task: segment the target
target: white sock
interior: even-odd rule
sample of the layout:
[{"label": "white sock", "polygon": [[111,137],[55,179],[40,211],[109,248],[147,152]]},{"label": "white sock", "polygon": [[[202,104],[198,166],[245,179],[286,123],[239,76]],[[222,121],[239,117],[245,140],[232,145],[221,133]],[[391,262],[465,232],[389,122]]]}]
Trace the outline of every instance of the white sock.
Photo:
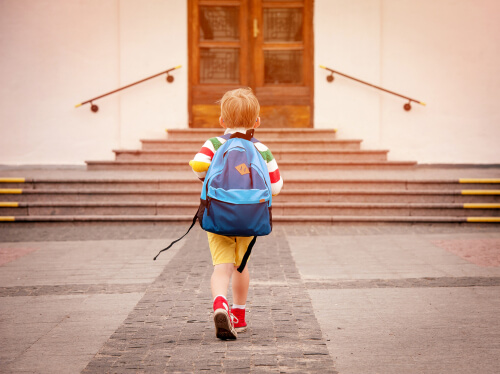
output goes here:
[{"label": "white sock", "polygon": [[232,309],[245,309],[246,305],[245,303],[245,305],[241,305],[233,304],[232,307]]},{"label": "white sock", "polygon": [[213,301],[216,301],[214,300],[218,298],[216,297],[220,297],[218,296],[223,297],[227,302],[227,299],[225,295],[219,294],[221,295],[217,295],[214,299]]}]

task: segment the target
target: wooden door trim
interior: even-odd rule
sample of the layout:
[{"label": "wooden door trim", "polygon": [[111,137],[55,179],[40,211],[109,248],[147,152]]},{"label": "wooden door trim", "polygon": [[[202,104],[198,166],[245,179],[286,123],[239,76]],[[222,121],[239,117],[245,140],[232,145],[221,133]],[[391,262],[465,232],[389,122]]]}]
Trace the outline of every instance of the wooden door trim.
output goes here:
[{"label": "wooden door trim", "polygon": [[308,40],[308,48],[304,48],[304,61],[306,62],[304,65],[304,78],[308,83],[307,85],[310,90],[309,100],[310,112],[310,120],[309,127],[313,127],[314,121],[314,63],[314,31],[313,27],[314,5],[314,0],[304,0],[304,40]]}]

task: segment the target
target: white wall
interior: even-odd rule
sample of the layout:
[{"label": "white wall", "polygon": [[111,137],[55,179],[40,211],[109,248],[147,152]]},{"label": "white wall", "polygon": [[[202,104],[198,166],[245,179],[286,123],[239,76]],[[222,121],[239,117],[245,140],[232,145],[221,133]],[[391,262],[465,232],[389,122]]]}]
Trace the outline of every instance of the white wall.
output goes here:
[{"label": "white wall", "polygon": [[165,128],[188,128],[188,88],[187,71],[188,67],[187,38],[187,0],[121,0],[120,5],[120,60],[121,82],[126,84],[182,64],[182,68],[171,73],[174,77],[174,83],[167,83],[165,79],[166,75],[150,80],[121,93],[120,113],[122,148],[140,148],[140,139],[165,137]]},{"label": "white wall", "polygon": [[316,127],[338,127],[340,138],[364,138],[364,148],[390,148],[389,158],[395,160],[416,160],[422,163],[500,163],[500,106],[497,101],[500,84],[500,2],[493,0],[441,0],[437,1],[383,0],[315,0],[315,60],[317,65],[321,64],[428,103],[425,107],[413,103],[411,112],[402,111],[403,100],[337,76],[335,83],[329,84],[325,81],[326,72],[318,67],[315,72],[315,111]]},{"label": "white wall", "polygon": [[[0,5],[0,82],[0,164],[82,164],[84,160],[113,159],[112,149],[123,147],[138,147],[140,138],[165,136],[164,128],[187,127],[187,17],[186,0],[150,0],[143,2],[136,0],[1,0]],[[167,85],[163,76],[97,101],[99,113],[92,113],[87,105],[74,109],[75,104],[177,65],[184,67],[174,72],[175,82]]]},{"label": "white wall", "polygon": [[[0,164],[81,164],[86,160],[113,159],[112,148],[139,148],[139,138],[163,138],[165,128],[187,127],[187,0],[0,0]],[[315,0],[315,128],[331,127],[339,129],[339,138],[363,138],[363,148],[388,148],[392,160],[416,160],[420,162],[500,163],[500,106],[497,99],[500,82],[500,1],[492,0]],[[414,104],[410,113],[402,110],[403,100],[337,76],[333,84],[326,83],[326,72],[318,67],[319,63],[428,103],[427,108]],[[100,109],[96,115],[86,106],[75,109],[74,104],[177,65],[184,66],[174,72],[175,82],[169,85],[160,77],[98,101]]]}]

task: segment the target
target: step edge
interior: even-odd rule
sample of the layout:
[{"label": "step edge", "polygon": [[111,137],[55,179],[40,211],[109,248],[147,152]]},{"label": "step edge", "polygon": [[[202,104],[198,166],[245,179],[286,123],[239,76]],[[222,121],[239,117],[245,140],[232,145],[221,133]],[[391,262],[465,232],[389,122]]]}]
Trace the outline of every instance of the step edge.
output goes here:
[{"label": "step edge", "polygon": [[[351,203],[347,202],[343,203],[331,202],[276,202],[271,206],[279,208],[313,208],[317,209],[326,208],[337,208],[341,209],[345,208],[372,209],[406,209],[408,208],[421,209],[500,209],[500,204],[496,203]],[[199,206],[199,202],[162,202],[124,201],[122,202],[20,202],[15,206],[2,206],[0,201],[0,208],[6,208],[47,207],[87,207],[91,208],[108,207],[195,207]],[[14,202],[6,202],[11,204]]]},{"label": "step edge", "polygon": [[[298,161],[281,160],[279,165],[298,165],[302,166],[327,165],[342,166],[340,165],[353,166],[358,166],[362,165],[371,166],[412,166],[417,165],[417,161],[308,161],[296,160]],[[110,161],[106,160],[93,160],[84,162],[88,165],[141,165],[188,165],[188,161],[165,161],[151,160],[147,161],[129,160],[114,160]]]},{"label": "step edge", "polygon": [[[500,223],[500,217],[463,217],[421,216],[316,216],[300,215],[298,216],[277,216],[273,217],[273,222],[426,222],[441,223],[445,222],[454,223]],[[180,215],[172,216],[160,215],[154,216],[130,215],[126,215],[115,216],[111,215],[105,216],[87,215],[85,216],[0,216],[0,221],[9,223],[14,222],[74,222],[97,221],[184,221],[188,222],[192,220],[192,216],[188,215]]]},{"label": "step edge", "polygon": [[[272,153],[276,154],[281,154],[285,153],[290,154],[386,154],[390,152],[389,150],[348,150],[317,150],[297,151],[289,151],[277,150]],[[193,150],[137,150],[119,149],[115,149],[111,151],[117,154],[178,154],[180,153],[193,154]]]},{"label": "step edge", "polygon": [[[336,194],[359,195],[450,195],[473,196],[496,196],[500,195],[500,190],[477,190],[478,194],[463,194],[463,190],[393,190],[389,189],[385,190],[368,190],[362,189],[358,190],[348,189],[344,190],[338,189],[316,189],[312,191],[316,194]],[[122,189],[70,189],[66,190],[52,189],[24,189],[20,192],[12,193],[17,196],[24,194],[115,194],[177,194],[181,193],[196,194],[200,194],[200,189],[159,189],[155,190],[143,189],[134,190]],[[302,189],[292,189],[290,190],[283,190],[280,194],[290,195],[291,194],[310,195],[311,191],[305,191]],[[6,195],[11,193],[4,193]]]}]

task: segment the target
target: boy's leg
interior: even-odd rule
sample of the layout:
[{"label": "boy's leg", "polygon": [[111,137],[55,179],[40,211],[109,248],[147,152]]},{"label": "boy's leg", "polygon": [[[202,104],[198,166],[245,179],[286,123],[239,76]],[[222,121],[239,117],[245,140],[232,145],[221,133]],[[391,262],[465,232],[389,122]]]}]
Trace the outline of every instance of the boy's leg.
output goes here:
[{"label": "boy's leg", "polygon": [[249,287],[249,272],[248,267],[248,262],[241,274],[237,270],[252,238],[254,237],[237,237],[236,261],[233,271],[232,283],[233,297],[234,304],[231,310],[232,314],[236,317],[234,326],[238,333],[247,331],[247,325],[245,319],[245,307],[246,305]]},{"label": "boy's leg", "polygon": [[238,273],[236,265],[234,268],[232,281],[233,299],[234,304],[231,309],[231,312],[235,318],[234,325],[236,332],[241,333],[247,331],[247,325],[245,319],[245,309],[249,286],[249,277],[248,264],[242,273]]},{"label": "boy's leg", "polygon": [[211,280],[212,295],[214,298],[219,295],[223,295],[226,297],[229,284],[232,273],[235,260],[235,256],[236,242],[234,238],[219,235],[207,232],[208,241],[212,257],[214,268]]},{"label": "boy's leg", "polygon": [[232,284],[233,298],[234,304],[241,305],[245,305],[247,300],[248,293],[249,287],[249,277],[248,264],[242,272],[243,273],[239,273],[236,266],[233,267],[233,275]]},{"label": "boy's leg", "polygon": [[213,306],[214,312],[213,316],[215,325],[216,336],[221,339],[237,339],[237,334],[232,319],[229,308],[229,304],[226,297],[229,284],[233,272],[235,257],[234,253],[236,244],[235,240],[228,237],[217,235],[212,233],[208,233],[209,246],[211,251],[214,268],[211,280],[211,284],[212,296],[214,297]]},{"label": "boy's leg", "polygon": [[233,296],[234,304],[242,305],[246,304],[249,286],[249,269],[248,271],[249,261],[241,274],[237,270],[242,261],[243,257],[247,250],[248,246],[254,237],[236,237],[236,247],[235,260],[233,272],[232,288],[233,292]]},{"label": "boy's leg", "polygon": [[234,264],[230,263],[224,263],[222,264],[215,265],[211,279],[211,283],[212,297],[214,298],[217,296],[222,295],[226,298],[228,288],[230,281],[231,276],[233,273]]},{"label": "boy's leg", "polygon": [[228,339],[237,339],[237,331],[235,330],[226,295],[233,269],[233,263],[226,263],[215,265],[211,280],[212,295],[214,298],[213,306],[214,312],[213,316],[215,325],[216,334],[217,338],[225,340]]}]

